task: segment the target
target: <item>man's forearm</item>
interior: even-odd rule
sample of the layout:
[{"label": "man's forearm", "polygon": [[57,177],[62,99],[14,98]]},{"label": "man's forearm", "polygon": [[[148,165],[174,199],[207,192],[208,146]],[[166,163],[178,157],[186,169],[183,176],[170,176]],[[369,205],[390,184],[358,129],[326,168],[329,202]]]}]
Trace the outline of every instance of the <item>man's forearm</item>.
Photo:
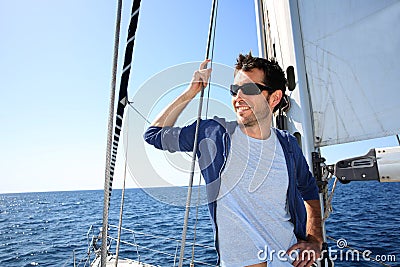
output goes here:
[{"label": "man's forearm", "polygon": [[299,240],[299,242],[290,247],[287,252],[290,256],[293,251],[298,250],[298,256],[292,264],[294,266],[305,266],[310,267],[314,262],[317,259],[321,256],[321,252],[323,239],[322,235],[321,212],[319,200],[306,200],[305,204],[307,212],[307,224],[306,228],[307,232],[307,240]]},{"label": "man's forearm", "polygon": [[309,201],[305,201],[305,204],[307,212],[307,227],[306,225],[307,237],[308,239],[312,239],[309,241],[316,241],[321,243],[323,242],[322,229],[321,218],[321,214],[320,201],[318,200],[307,200]]},{"label": "man's forearm", "polygon": [[179,96],[160,113],[157,117],[151,124],[151,126],[165,127],[166,126],[174,126],[175,123],[177,119],[182,112],[190,101],[195,97],[195,94],[191,91],[187,90]]}]

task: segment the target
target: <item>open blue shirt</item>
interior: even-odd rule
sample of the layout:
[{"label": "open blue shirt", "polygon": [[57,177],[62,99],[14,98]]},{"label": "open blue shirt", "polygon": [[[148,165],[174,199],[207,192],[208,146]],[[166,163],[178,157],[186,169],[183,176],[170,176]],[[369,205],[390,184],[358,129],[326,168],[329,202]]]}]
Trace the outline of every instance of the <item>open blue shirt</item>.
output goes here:
[{"label": "open blue shirt", "polygon": [[[214,117],[213,119],[201,120],[199,127],[197,156],[202,175],[206,183],[206,188],[209,211],[213,224],[215,246],[218,253],[218,227],[216,223],[217,198],[219,192],[221,175],[226,163],[230,149],[231,141],[230,137],[233,133],[237,125],[237,121],[232,121],[228,122],[223,118]],[[315,200],[319,199],[316,181],[309,170],[309,167],[304,157],[295,137],[291,135],[286,131],[274,129],[283,150],[287,166],[289,180],[289,184],[287,192],[289,211],[294,228],[294,232],[297,238],[304,240],[306,239],[306,226],[307,216],[305,206],[303,200]],[[184,127],[158,127],[152,126],[148,128],[144,135],[145,141],[159,149],[166,150],[171,152],[182,151],[192,151],[194,146],[196,122],[192,124]]]}]

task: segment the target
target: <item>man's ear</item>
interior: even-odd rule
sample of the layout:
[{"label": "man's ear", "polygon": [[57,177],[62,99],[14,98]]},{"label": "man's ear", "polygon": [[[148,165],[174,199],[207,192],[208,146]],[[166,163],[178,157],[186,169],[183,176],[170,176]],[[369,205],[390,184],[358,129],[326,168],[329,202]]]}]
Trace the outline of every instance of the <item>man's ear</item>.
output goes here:
[{"label": "man's ear", "polygon": [[282,90],[276,90],[270,95],[268,101],[270,106],[272,110],[279,104],[283,96],[283,94]]}]

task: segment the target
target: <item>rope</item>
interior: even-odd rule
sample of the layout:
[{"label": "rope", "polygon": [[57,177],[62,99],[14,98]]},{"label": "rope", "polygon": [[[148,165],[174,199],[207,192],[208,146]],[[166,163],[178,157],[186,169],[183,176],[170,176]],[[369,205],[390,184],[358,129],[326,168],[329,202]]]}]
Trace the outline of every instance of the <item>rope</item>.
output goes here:
[{"label": "rope", "polygon": [[[380,264],[384,266],[391,267],[391,265],[389,265],[384,262],[379,260],[374,257],[365,255],[366,251],[359,251],[359,250],[349,246],[349,245],[345,244],[342,248],[347,248],[357,253],[358,254],[362,254],[364,258],[365,257],[372,260],[372,261]],[[332,237],[328,236],[327,237],[327,238],[338,243],[339,240],[336,239]]]},{"label": "rope", "polygon": [[[184,258],[184,254],[186,239],[188,224],[189,215],[191,198],[192,192],[193,181],[195,168],[196,157],[198,145],[197,146],[198,140],[198,135],[200,122],[201,118],[203,101],[204,93],[204,88],[202,88],[200,96],[196,125],[193,151],[191,168],[189,182],[185,212],[184,223],[182,232],[182,236],[180,254],[178,266],[182,267]],[[206,55],[206,59],[208,59],[210,55],[210,48],[215,17],[216,12],[217,0],[213,0],[212,8],[211,12],[207,44]]]},{"label": "rope", "polygon": [[337,184],[338,180],[339,181],[337,177],[335,177],[335,180],[333,186],[331,190],[331,192],[326,202],[325,212],[324,213],[323,222],[325,222],[333,211],[333,208],[332,203],[333,197]]},{"label": "rope", "polygon": [[114,52],[113,57],[112,78],[111,82],[110,103],[109,107],[108,128],[106,155],[105,181],[104,186],[104,193],[103,216],[102,236],[101,257],[101,267],[106,267],[107,249],[107,243],[108,213],[110,193],[110,185],[111,179],[110,170],[112,139],[113,128],[114,110],[116,79],[118,63],[118,53],[120,34],[121,17],[122,9],[122,0],[118,0],[117,11],[116,25],[115,29]]}]

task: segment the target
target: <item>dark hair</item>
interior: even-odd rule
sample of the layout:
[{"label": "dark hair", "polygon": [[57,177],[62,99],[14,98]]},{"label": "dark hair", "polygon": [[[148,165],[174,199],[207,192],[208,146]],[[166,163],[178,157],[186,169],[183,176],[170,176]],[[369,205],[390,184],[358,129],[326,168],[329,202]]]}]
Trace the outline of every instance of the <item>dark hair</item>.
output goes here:
[{"label": "dark hair", "polygon": [[[264,58],[253,57],[250,51],[247,55],[239,54],[235,68],[235,75],[239,70],[248,71],[253,70],[251,69],[257,68],[263,70],[264,76],[263,83],[268,86],[275,90],[280,90],[285,93],[287,81],[285,77],[285,74],[282,69],[277,62],[273,59],[269,60]],[[283,96],[281,102],[274,108],[273,113],[281,106],[283,101]]]}]

